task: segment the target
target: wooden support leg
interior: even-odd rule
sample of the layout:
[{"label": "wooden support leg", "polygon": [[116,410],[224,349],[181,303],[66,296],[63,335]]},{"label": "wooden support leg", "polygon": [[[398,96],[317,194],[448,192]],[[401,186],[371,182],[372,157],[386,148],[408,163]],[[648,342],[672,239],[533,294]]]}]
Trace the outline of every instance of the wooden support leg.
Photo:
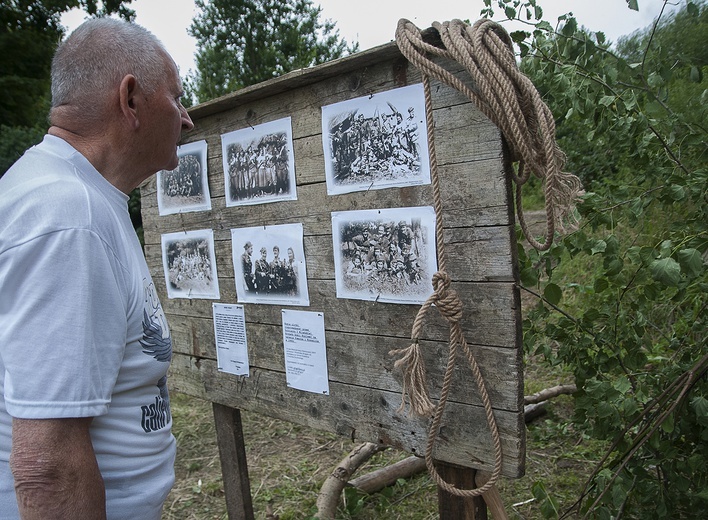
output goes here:
[{"label": "wooden support leg", "polygon": [[[438,487],[439,516],[441,520],[487,520],[487,511],[485,502],[481,496],[469,498],[458,497],[449,493],[440,487]],[[440,462],[436,462],[436,468],[439,474],[445,481],[462,489],[471,489],[475,488],[475,470],[447,464]]]},{"label": "wooden support leg", "polygon": [[215,403],[212,404],[217,436],[228,517],[231,520],[254,520],[254,516],[243,433],[240,410]]}]

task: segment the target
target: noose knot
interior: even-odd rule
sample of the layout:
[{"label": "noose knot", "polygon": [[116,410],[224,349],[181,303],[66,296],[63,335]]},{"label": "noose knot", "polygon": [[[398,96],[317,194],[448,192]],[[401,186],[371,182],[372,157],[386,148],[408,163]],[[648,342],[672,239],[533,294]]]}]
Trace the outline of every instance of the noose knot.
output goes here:
[{"label": "noose knot", "polygon": [[434,289],[434,304],[449,323],[454,323],[459,322],[462,317],[462,302],[456,290],[450,288],[451,284],[451,280],[448,274],[443,271],[437,271],[432,278],[432,282]]}]

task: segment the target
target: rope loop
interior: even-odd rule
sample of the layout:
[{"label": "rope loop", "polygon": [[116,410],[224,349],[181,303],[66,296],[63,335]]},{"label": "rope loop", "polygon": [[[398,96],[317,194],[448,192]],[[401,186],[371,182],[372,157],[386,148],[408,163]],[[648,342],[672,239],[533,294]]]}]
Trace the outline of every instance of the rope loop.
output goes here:
[{"label": "rope loop", "polygon": [[[577,224],[574,208],[575,202],[582,193],[582,185],[576,176],[562,171],[566,158],[555,142],[555,121],[552,113],[530,80],[519,70],[515,59],[512,40],[502,26],[488,19],[480,19],[472,27],[459,20],[433,24],[443,44],[442,49],[425,42],[419,29],[407,19],[400,19],[396,31],[396,41],[403,55],[423,73],[424,78],[432,77],[460,91],[501,130],[508,147],[512,162],[519,164],[519,175],[514,174],[512,167],[509,174],[517,185],[516,200],[518,221],[527,240],[535,249],[546,250],[551,247],[556,230],[574,229]],[[546,210],[546,233],[540,242],[534,238],[523,215],[520,187],[533,174],[543,181]],[[432,60],[431,55],[455,61],[464,66],[471,80],[469,85]]]}]

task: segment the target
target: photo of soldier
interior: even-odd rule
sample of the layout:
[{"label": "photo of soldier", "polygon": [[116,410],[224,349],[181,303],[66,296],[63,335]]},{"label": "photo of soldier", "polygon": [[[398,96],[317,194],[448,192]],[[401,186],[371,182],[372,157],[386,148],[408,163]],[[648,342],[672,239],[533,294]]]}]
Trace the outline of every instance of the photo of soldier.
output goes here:
[{"label": "photo of soldier", "polygon": [[396,186],[417,185],[430,182],[428,151],[423,92],[420,84],[404,87],[341,102],[323,107],[323,143],[328,194],[335,194]]},{"label": "photo of soldier", "polygon": [[251,242],[247,241],[244,246],[244,252],[241,257],[244,281],[248,290],[253,291],[255,290],[255,286],[252,260],[253,246]]},{"label": "photo of soldier", "polygon": [[[369,118],[355,111],[346,115],[330,129],[330,146],[333,158],[334,176],[337,182],[342,183],[403,177],[420,174],[421,162],[420,150],[417,140],[417,123],[407,123],[413,131],[404,123],[403,115],[393,104],[389,103],[390,113],[376,113]],[[414,108],[409,106],[409,113],[414,114]]]},{"label": "photo of soldier", "polygon": [[260,253],[261,257],[256,261],[254,274],[255,284],[254,290],[260,294],[267,294],[270,290],[270,265],[267,259],[267,247],[260,247]]},{"label": "photo of soldier", "polygon": [[[237,299],[239,303],[256,303],[302,305],[309,305],[309,297],[307,289],[307,280],[303,246],[303,228],[301,223],[248,228],[232,229],[232,249],[236,281]],[[259,253],[258,258],[251,261],[251,254],[255,248]],[[244,251],[240,255],[235,251],[241,247],[236,244],[243,244]]]}]

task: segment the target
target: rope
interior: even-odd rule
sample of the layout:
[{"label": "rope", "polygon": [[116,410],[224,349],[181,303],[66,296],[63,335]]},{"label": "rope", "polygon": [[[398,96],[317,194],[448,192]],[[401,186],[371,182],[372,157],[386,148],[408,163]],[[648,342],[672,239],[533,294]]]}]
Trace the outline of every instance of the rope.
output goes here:
[{"label": "rope", "polygon": [[[413,325],[410,347],[393,350],[388,354],[401,356],[393,366],[403,369],[402,402],[398,412],[405,411],[407,401],[412,412],[420,416],[432,417],[425,454],[426,465],[431,476],[442,489],[455,496],[470,497],[482,495],[496,485],[502,469],[502,452],[500,436],[483,376],[461,329],[462,303],[447,274],[443,232],[442,203],[435,146],[430,81],[431,76],[463,93],[501,130],[509,146],[512,160],[519,163],[517,175],[510,169],[516,187],[516,203],[519,222],[526,238],[536,249],[545,250],[551,246],[556,226],[562,229],[565,218],[572,217],[573,201],[581,191],[578,177],[560,172],[566,158],[554,142],[555,124],[551,113],[531,83],[517,68],[510,38],[497,23],[481,19],[472,28],[458,20],[433,24],[440,34],[445,50],[424,42],[420,31],[408,20],[400,19],[396,33],[396,41],[403,55],[422,71],[434,207],[436,215],[436,240],[439,270],[432,277],[434,292],[420,308]],[[495,460],[491,477],[481,488],[460,489],[442,479],[434,466],[432,454],[449,394],[455,364],[460,347],[472,372],[479,391],[493,443]],[[429,396],[425,369],[419,339],[427,311],[434,305],[450,325],[449,354],[438,405],[434,405]],[[529,232],[523,213],[520,188],[530,177],[531,171],[545,181],[546,211],[546,233],[542,242],[536,241]],[[473,79],[475,90],[429,59],[428,55],[441,56],[463,64]]]},{"label": "rope", "polygon": [[[555,122],[552,114],[529,79],[521,73],[516,64],[512,42],[505,30],[498,23],[485,19],[479,20],[471,27],[458,19],[442,23],[434,22],[433,26],[438,32],[445,48],[441,49],[425,42],[419,29],[408,20],[402,19],[398,22],[396,41],[403,55],[426,76],[433,77],[461,92],[500,129],[509,147],[512,162],[518,162],[518,173],[510,172],[516,186],[515,195],[518,220],[527,241],[535,248],[542,251],[551,247],[555,230],[563,231],[567,227],[573,228],[577,222],[574,215],[574,202],[582,192],[580,180],[574,175],[562,171],[566,158],[555,142]],[[540,243],[532,235],[524,218],[521,187],[529,180],[532,173],[544,182],[546,229],[544,239]],[[431,60],[428,54],[453,60],[464,66],[472,79],[473,89]]]}]

